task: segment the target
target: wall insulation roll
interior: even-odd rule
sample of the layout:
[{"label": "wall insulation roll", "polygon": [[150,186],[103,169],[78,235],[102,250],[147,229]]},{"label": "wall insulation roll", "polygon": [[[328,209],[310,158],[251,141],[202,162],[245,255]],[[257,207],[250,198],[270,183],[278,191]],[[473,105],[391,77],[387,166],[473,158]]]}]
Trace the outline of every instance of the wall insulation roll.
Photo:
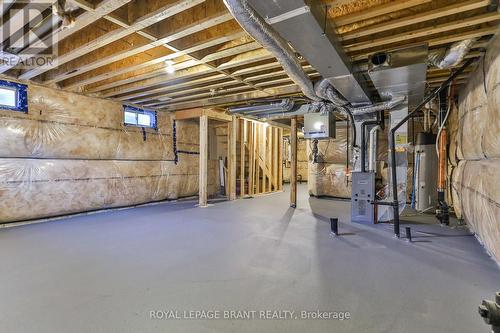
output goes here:
[{"label": "wall insulation roll", "polygon": [[[347,160],[347,130],[346,126],[338,126],[336,129],[336,139],[322,140],[318,141],[319,163],[313,163],[311,141],[308,139],[307,149],[309,164],[308,188],[311,195],[320,196],[328,196],[346,198],[350,198],[351,194],[351,185],[349,181],[346,162]],[[379,131],[378,136],[377,161],[387,161],[387,151],[388,150],[387,132]],[[352,151],[348,153],[352,158]]]},{"label": "wall insulation roll", "polygon": [[[29,84],[28,89],[28,113],[0,110],[0,222],[18,221],[130,205],[194,195],[198,194],[199,136],[199,122],[189,120],[176,122],[176,133],[175,137],[177,150],[189,153],[177,153],[178,164],[174,149],[173,114],[157,112],[157,129],[124,126],[123,104],[112,101],[94,98]],[[209,161],[209,194],[219,191],[217,178],[218,166],[216,161]]]},{"label": "wall insulation roll", "polygon": [[[459,94],[459,129],[457,135],[457,142],[458,148],[457,155],[460,160],[478,160],[484,158],[483,146],[485,127],[487,119],[486,115],[487,111],[487,100],[484,85],[484,79],[482,70],[478,69],[471,77],[467,86],[467,93],[463,92]],[[483,60],[479,65],[481,68]]]},{"label": "wall insulation roll", "polygon": [[[454,210],[458,217],[464,219],[494,258],[500,263],[500,188],[497,183],[500,178],[500,114],[500,39],[497,35],[490,44],[485,56],[479,63],[465,87],[459,92],[458,121],[457,131],[451,133],[450,146],[456,145],[456,156],[459,160],[458,165],[451,171],[451,188]],[[455,156],[450,155],[449,159],[454,162]],[[452,148],[449,154],[453,154]]]},{"label": "wall insulation roll", "polygon": [[486,121],[483,142],[484,155],[488,158],[500,158],[500,136],[498,135],[500,132],[500,39],[498,35],[489,47],[489,50],[486,54],[484,60],[484,68],[479,69],[482,72],[486,72],[486,77],[483,85],[487,92],[487,107],[488,111],[486,117]]},{"label": "wall insulation roll", "polygon": [[483,244],[496,259],[500,262],[500,189],[496,180],[500,179],[500,159],[485,159],[478,161],[460,161],[459,165],[454,172],[452,180],[454,204],[455,211],[462,215],[465,219],[473,232],[475,232]]}]

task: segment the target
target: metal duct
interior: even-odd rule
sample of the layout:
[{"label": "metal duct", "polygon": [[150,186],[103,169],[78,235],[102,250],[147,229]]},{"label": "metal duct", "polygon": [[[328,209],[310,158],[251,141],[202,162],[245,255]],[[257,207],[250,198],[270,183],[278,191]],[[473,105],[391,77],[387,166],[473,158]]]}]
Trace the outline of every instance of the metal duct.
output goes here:
[{"label": "metal duct", "polygon": [[275,56],[291,79],[298,85],[306,97],[314,101],[322,100],[315,94],[312,83],[300,64],[293,50],[283,38],[271,28],[257,12],[248,4],[247,0],[223,0],[225,5],[238,22],[254,39]]},{"label": "metal duct", "polygon": [[[424,97],[427,69],[427,60],[428,50],[426,45],[408,48],[395,51],[390,53],[376,54],[369,58],[369,74],[375,87],[383,100],[389,100],[394,96],[407,96],[406,100],[395,107],[390,114],[389,124],[390,132],[408,113],[408,109],[413,110],[418,106]],[[402,211],[405,207],[406,199],[407,167],[408,169],[407,152],[408,134],[407,127],[404,126],[396,130],[395,135],[398,139],[394,153],[397,159],[391,160],[390,165],[392,167],[391,163],[395,163],[393,170],[394,174],[391,180],[391,191],[397,191],[396,194],[391,193],[399,198],[399,204],[398,211]],[[378,212],[379,221],[387,221],[393,219],[393,210],[388,206],[380,206]],[[393,179],[397,179],[397,183],[392,185]]]},{"label": "metal duct", "polygon": [[417,106],[424,96],[426,80],[428,47],[425,45],[402,49],[389,53],[381,53],[370,56],[368,73],[375,87],[378,91],[383,101],[390,101],[393,96],[407,96],[408,107],[412,109]]},{"label": "metal duct", "polygon": [[326,18],[325,8],[320,1],[306,0],[247,0],[251,5],[281,36],[292,44],[293,48],[299,52],[319,73],[333,85],[337,91],[353,105],[370,103],[371,99],[364,78],[353,73],[352,65],[336,36],[334,28]]},{"label": "metal duct", "polygon": [[467,39],[469,40],[460,41],[453,44],[445,51],[441,50],[430,52],[428,56],[428,61],[429,65],[434,66],[441,69],[446,69],[454,67],[461,63],[476,41],[476,39]]},{"label": "metal duct", "polygon": [[293,100],[289,99],[285,99],[278,103],[274,103],[255,105],[240,107],[234,107],[227,109],[232,113],[249,114],[253,114],[279,112],[287,112],[291,111],[295,104]]}]

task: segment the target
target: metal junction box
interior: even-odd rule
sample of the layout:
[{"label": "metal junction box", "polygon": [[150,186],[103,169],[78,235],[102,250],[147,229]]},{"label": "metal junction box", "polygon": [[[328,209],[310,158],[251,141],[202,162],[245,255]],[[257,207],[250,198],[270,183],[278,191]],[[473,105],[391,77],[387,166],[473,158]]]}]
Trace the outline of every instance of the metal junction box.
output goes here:
[{"label": "metal junction box", "polygon": [[304,137],[307,139],[318,139],[335,138],[336,133],[335,128],[335,117],[333,113],[329,112],[324,114],[318,113],[308,113],[304,115]]},{"label": "metal junction box", "polygon": [[351,210],[351,221],[354,222],[366,224],[375,224],[375,213],[374,206],[370,202],[374,200],[375,192],[375,172],[352,172],[352,187]]}]

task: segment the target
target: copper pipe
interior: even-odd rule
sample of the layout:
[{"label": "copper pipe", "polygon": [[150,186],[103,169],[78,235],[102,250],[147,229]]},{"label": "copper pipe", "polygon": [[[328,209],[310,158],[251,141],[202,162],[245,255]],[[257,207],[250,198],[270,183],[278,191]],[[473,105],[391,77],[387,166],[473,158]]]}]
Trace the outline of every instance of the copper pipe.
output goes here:
[{"label": "copper pipe", "polygon": [[446,150],[447,142],[447,133],[446,128],[443,128],[440,135],[439,142],[439,158],[438,177],[438,181],[437,188],[438,186],[438,191],[445,191],[446,183],[446,164],[447,148]]}]

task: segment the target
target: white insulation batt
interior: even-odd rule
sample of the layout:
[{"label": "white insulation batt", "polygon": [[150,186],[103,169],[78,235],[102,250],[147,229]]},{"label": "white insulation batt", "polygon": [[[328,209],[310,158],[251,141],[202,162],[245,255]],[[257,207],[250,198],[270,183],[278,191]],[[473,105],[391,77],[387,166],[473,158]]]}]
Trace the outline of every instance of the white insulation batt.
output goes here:
[{"label": "white insulation batt", "polygon": [[456,215],[464,219],[496,260],[500,263],[500,38],[496,37],[491,43],[485,56],[478,65],[464,89],[459,92],[459,99],[458,112],[455,119],[451,119],[450,144],[451,178],[452,198]]},{"label": "white insulation batt", "polygon": [[[177,149],[195,154],[180,153],[177,165],[174,161],[175,156],[173,142],[173,114],[158,112],[157,122],[158,130],[145,129],[145,136],[141,128],[124,125],[123,105],[117,102],[93,98],[34,85],[28,85],[28,114],[0,109],[0,222],[7,222],[46,217],[106,208],[125,206],[198,194],[199,136],[199,124],[195,121],[181,121],[176,123]],[[212,162],[210,171],[214,176],[208,179],[216,179],[217,165]],[[209,188],[211,193],[218,191],[218,185],[214,183]]]},{"label": "white insulation batt", "polygon": [[[307,145],[307,149],[309,164],[308,188],[311,195],[320,196],[329,196],[343,198],[351,198],[351,184],[346,164],[347,156],[347,128],[344,126],[338,126],[336,130],[336,139],[320,140],[318,143],[318,152],[319,156],[318,163],[313,163],[312,148],[312,141],[308,140]],[[384,167],[378,167],[378,176],[383,178],[387,184],[387,145],[388,143],[386,131],[379,131],[378,135],[377,158],[377,164]],[[349,159],[352,159],[352,150],[349,153]],[[365,165],[368,169],[368,160]]]}]

